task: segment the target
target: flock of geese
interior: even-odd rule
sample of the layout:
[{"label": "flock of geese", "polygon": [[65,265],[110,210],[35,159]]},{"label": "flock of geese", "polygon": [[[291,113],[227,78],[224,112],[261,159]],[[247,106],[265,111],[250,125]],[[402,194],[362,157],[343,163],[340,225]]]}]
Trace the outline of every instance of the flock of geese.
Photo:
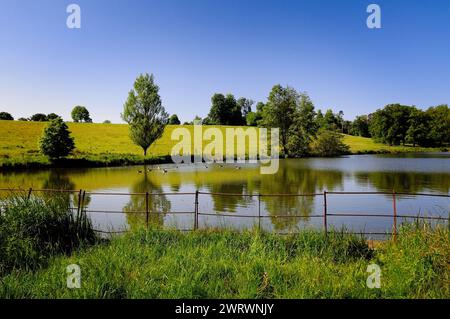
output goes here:
[{"label": "flock of geese", "polygon": [[[166,168],[162,168],[158,165],[156,168],[156,170],[162,171],[164,174],[168,173],[168,170]],[[242,169],[241,168],[240,166],[236,165],[235,164],[235,169],[238,170]],[[140,174],[144,173],[145,170],[138,170],[137,172]],[[148,173],[153,171],[153,168],[147,168]],[[220,164],[219,167],[222,168],[225,166],[222,164]],[[209,168],[209,166],[205,164],[205,168]],[[175,167],[174,169],[178,169],[180,167],[176,166]]]}]

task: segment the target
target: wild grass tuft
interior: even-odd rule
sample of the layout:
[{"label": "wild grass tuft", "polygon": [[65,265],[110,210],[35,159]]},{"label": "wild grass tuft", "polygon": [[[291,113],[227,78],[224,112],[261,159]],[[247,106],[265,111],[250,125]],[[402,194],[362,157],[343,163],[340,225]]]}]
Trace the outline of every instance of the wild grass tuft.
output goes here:
[{"label": "wild grass tuft", "polygon": [[90,221],[83,212],[78,215],[71,210],[68,195],[58,195],[50,197],[42,197],[14,195],[0,202],[0,275],[16,269],[31,270],[44,265],[50,256],[57,254],[69,254],[74,249],[83,245],[95,243],[96,237]]}]

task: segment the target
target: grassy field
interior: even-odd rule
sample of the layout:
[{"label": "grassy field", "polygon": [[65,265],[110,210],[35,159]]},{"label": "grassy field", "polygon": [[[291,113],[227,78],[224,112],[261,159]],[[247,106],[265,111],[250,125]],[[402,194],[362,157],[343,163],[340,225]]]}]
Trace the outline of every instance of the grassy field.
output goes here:
[{"label": "grassy field", "polygon": [[[132,143],[128,135],[128,126],[124,124],[67,123],[75,139],[76,149],[71,158],[74,166],[80,166],[85,165],[89,166],[139,164],[144,162],[141,149]],[[0,121],[0,167],[45,166],[50,164],[48,160],[39,153],[38,142],[46,123],[39,122]],[[374,142],[368,138],[349,136],[345,136],[344,142],[349,145],[351,153],[369,153],[427,151],[433,151],[438,149],[417,148],[401,146],[392,147]],[[151,146],[148,153],[147,162],[165,161],[175,143],[171,139],[171,134],[174,129],[181,126],[168,125],[163,136]],[[183,126],[192,132],[194,126]],[[225,132],[225,126],[220,126],[221,131]],[[209,142],[205,141],[204,146]]]},{"label": "grassy field", "polygon": [[[340,233],[330,233],[328,239],[320,232],[305,232],[287,237],[253,232],[236,233],[229,231],[199,231],[187,234],[166,230],[139,230],[124,236],[115,238],[108,244],[99,245],[73,253],[70,257],[64,256],[56,257],[50,261],[47,267],[36,271],[14,271],[0,279],[0,298],[450,298],[448,282],[450,273],[447,263],[449,256],[449,238],[448,229],[431,230],[426,227],[416,229],[412,228],[401,231],[398,243],[386,242],[373,251],[363,239]],[[80,289],[67,289],[66,284],[66,267],[71,264],[80,265],[82,280]],[[366,285],[368,264],[377,263],[381,269],[381,289],[369,289]]]},{"label": "grassy field", "polygon": [[[450,241],[449,228],[444,226],[432,228],[426,224],[402,225],[396,242],[389,241],[371,245],[363,238],[340,231],[331,231],[326,237],[322,231],[307,230],[286,236],[256,231],[202,230],[187,233],[156,228],[136,228],[124,235],[102,240],[93,234],[91,223],[81,214],[76,220],[68,209],[67,198],[63,194],[59,197],[13,197],[2,203],[0,218],[0,298],[450,298],[450,270],[448,266]],[[81,288],[67,289],[67,265],[78,264],[81,270]],[[381,288],[367,288],[367,266],[377,264],[381,270]]]}]

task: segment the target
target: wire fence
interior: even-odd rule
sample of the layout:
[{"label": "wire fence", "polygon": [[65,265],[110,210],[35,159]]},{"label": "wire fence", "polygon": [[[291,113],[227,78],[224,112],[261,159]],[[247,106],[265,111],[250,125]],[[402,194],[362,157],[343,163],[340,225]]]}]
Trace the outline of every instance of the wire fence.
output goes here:
[{"label": "wire fence", "polygon": [[[393,224],[392,232],[366,232],[362,231],[354,232],[348,232],[364,235],[392,235],[395,241],[398,234],[398,219],[430,220],[448,222],[450,221],[450,217],[412,215],[398,214],[397,209],[398,196],[431,197],[450,198],[449,194],[412,193],[404,192],[350,192],[324,191],[320,193],[294,194],[253,194],[231,193],[207,192],[200,191],[190,192],[161,192],[157,193],[141,192],[92,192],[84,190],[48,189],[42,189],[0,188],[0,191],[24,193],[29,198],[35,193],[63,193],[75,195],[72,209],[78,213],[127,214],[140,214],[145,215],[145,221],[147,228],[149,225],[149,220],[152,215],[192,215],[194,218],[193,227],[188,229],[180,229],[186,231],[191,231],[199,229],[199,219],[203,216],[208,216],[230,218],[253,218],[258,220],[258,229],[261,229],[261,221],[268,218],[278,219],[287,218],[318,218],[322,219],[322,227],[325,234],[329,233],[329,217],[362,217],[385,218],[391,219]],[[330,204],[328,204],[328,198],[335,195],[340,196],[382,195],[391,197],[392,205],[391,211],[376,214],[370,213],[357,213],[329,212]],[[323,200],[323,208],[321,214],[311,214],[307,215],[291,214],[277,214],[263,215],[261,208],[261,200],[265,197],[281,198],[284,197],[321,197]],[[200,195],[247,198],[257,198],[257,211],[250,215],[234,213],[200,211],[199,207],[200,202],[199,200]],[[89,210],[84,203],[87,195],[108,196],[142,196],[145,201],[145,210]],[[192,210],[176,211],[159,211],[151,210],[149,206],[151,196],[167,196],[165,195],[178,196],[192,196]],[[122,233],[127,231],[113,231],[95,230],[101,233]]]}]

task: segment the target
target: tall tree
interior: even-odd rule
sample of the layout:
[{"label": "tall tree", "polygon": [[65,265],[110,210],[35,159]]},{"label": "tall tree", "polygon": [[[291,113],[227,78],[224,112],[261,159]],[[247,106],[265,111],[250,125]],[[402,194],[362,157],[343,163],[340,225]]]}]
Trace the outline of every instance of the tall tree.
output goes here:
[{"label": "tall tree", "polygon": [[408,122],[409,127],[406,133],[406,141],[413,144],[414,147],[417,144],[423,146],[430,144],[428,136],[430,128],[429,129],[430,120],[428,114],[414,107],[411,110]]},{"label": "tall tree", "polygon": [[390,145],[397,145],[406,142],[406,137],[409,126],[408,122],[409,120],[409,115],[412,107],[398,104],[389,104],[382,109],[377,110],[372,116],[369,128],[371,134],[373,138],[384,143],[388,143]]},{"label": "tall tree", "polygon": [[357,136],[368,137],[370,136],[369,129],[369,123],[368,116],[364,115],[360,115],[362,116],[357,116],[351,125],[351,132],[352,134]]},{"label": "tall tree", "polygon": [[290,156],[295,157],[303,156],[309,153],[311,141],[316,135],[318,127],[316,119],[316,114],[314,110],[314,106],[308,95],[303,93],[299,95],[298,105],[296,108],[294,115],[294,120],[289,129],[289,135],[287,145],[287,152]]},{"label": "tall tree", "polygon": [[280,140],[280,148],[287,154],[287,146],[289,134],[289,130],[294,120],[296,113],[296,108],[298,103],[299,95],[292,87],[283,87],[280,85],[275,85],[270,92],[267,103],[263,110],[263,126],[271,128],[279,128]]},{"label": "tall tree", "polygon": [[250,113],[252,110],[252,106],[254,103],[254,101],[250,99],[244,98],[246,97],[242,97],[237,100],[238,107],[239,106],[241,109],[242,113],[242,117],[245,119],[248,113]]},{"label": "tall tree", "polygon": [[450,110],[448,105],[441,105],[434,107],[430,107],[426,112],[430,119],[430,126],[429,137],[433,142],[434,144],[439,145],[450,143]]},{"label": "tall tree", "polygon": [[127,100],[124,105],[124,110],[122,114],[122,119],[130,125],[130,136],[134,143],[142,147],[145,157],[148,149],[154,141],[161,137],[168,122],[168,114],[162,105],[161,99],[159,95],[159,88],[154,81],[154,75],[142,74],[134,81],[134,89],[130,90]]},{"label": "tall tree", "polygon": [[74,122],[83,122],[90,123],[93,121],[91,120],[89,112],[86,107],[82,106],[75,106],[72,111],[71,114],[71,116]]}]

